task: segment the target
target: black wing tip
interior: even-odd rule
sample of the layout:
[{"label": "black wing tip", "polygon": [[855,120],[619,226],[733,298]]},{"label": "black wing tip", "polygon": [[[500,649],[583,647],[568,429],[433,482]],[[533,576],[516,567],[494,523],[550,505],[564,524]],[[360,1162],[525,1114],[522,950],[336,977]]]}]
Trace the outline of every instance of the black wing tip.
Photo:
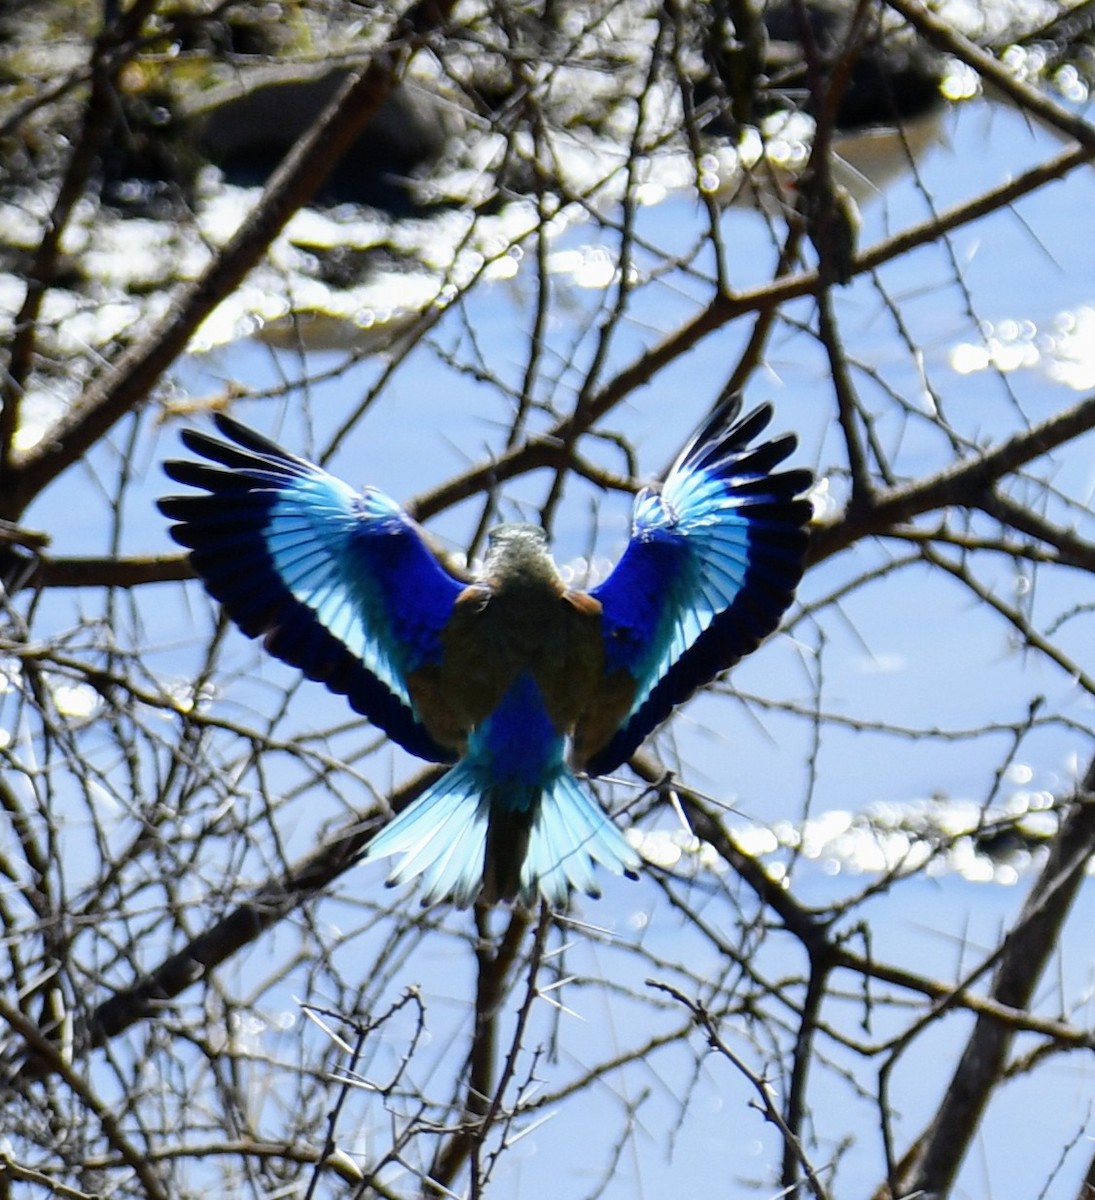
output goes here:
[{"label": "black wing tip", "polygon": [[194,498],[193,496],[169,495],[157,499],[156,506],[161,514],[171,520],[181,522],[185,522],[189,520],[192,514],[190,503]]},{"label": "black wing tip", "polygon": [[[213,424],[221,435],[237,445],[245,446],[253,439],[267,440],[237,419],[222,411],[216,411],[211,414]],[[193,427],[185,427],[179,432],[183,443],[194,450],[205,444],[221,444],[218,439],[206,431]]]},{"label": "black wing tip", "polygon": [[808,521],[813,514],[813,504],[805,495],[815,484],[815,475],[811,469],[803,467],[797,467],[781,473],[780,477],[784,485],[796,498],[793,502],[797,505],[802,506]]},{"label": "black wing tip", "polygon": [[730,428],[740,417],[744,404],[744,393],[739,389],[724,395],[716,402],[708,419],[697,435],[697,439],[702,441],[709,437],[715,436],[719,429]]},{"label": "black wing tip", "polygon": [[[733,490],[741,494],[751,491],[765,492],[790,504],[797,496],[808,505],[805,495],[815,484],[815,474],[809,467],[778,468],[797,450],[798,438],[794,433],[787,432],[755,445],[751,444],[756,435],[767,424],[767,420],[739,440],[738,434],[745,426],[740,425],[729,431],[724,439],[712,444],[683,465],[685,470],[701,470],[733,481]],[[807,522],[812,514],[812,506],[804,511]]]},{"label": "black wing tip", "polygon": [[[216,429],[221,436],[193,427],[185,427],[180,432],[180,439],[186,448],[206,459],[234,469],[247,464],[247,460],[256,457],[262,460],[307,467],[314,470],[314,466],[307,460],[285,449],[269,438],[255,431],[237,419],[223,412],[216,412],[211,416]],[[169,465],[165,462],[165,471]]]},{"label": "black wing tip", "polygon": [[184,477],[187,472],[194,464],[192,460],[174,459],[166,459],[161,464],[161,469],[166,476],[176,483],[188,483],[187,479]]},{"label": "black wing tip", "polygon": [[213,418],[218,431],[238,446],[248,451],[267,457],[299,464],[307,461],[288,451],[269,438],[223,412],[215,412]]},{"label": "black wing tip", "polygon": [[[187,449],[207,459],[214,461],[221,461],[225,453],[236,453],[233,446],[221,439],[208,432],[191,427],[180,430],[180,440]],[[218,414],[218,429],[220,415]]]},{"label": "black wing tip", "polygon": [[767,400],[756,405],[743,415],[743,394],[739,392],[716,409],[711,421],[712,439],[721,442],[731,438],[743,445],[748,443],[766,429],[776,415],[773,403]]},{"label": "black wing tip", "polygon": [[216,482],[219,477],[233,478],[231,473],[217,467],[213,467],[206,461],[170,459],[163,462],[162,469],[167,476],[177,483],[210,491],[216,487]]},{"label": "black wing tip", "polygon": [[770,424],[776,414],[772,401],[763,401],[742,416],[743,394],[736,392],[719,401],[697,433],[691,438],[674,463],[669,474],[679,471],[700,469],[717,470],[730,465],[746,454],[755,454],[766,464],[762,469],[769,470],[792,454],[798,443],[797,435],[789,432],[778,435],[769,441],[756,446],[751,445]]},{"label": "black wing tip", "polygon": [[213,421],[218,430],[225,435],[237,441],[240,436],[245,437],[253,432],[238,419],[223,411],[219,410],[212,414]]}]

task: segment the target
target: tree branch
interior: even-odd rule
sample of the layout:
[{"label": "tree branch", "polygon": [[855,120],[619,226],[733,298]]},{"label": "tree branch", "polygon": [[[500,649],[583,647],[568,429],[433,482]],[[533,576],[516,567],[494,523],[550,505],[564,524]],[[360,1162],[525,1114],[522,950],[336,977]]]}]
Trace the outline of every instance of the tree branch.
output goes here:
[{"label": "tree branch", "polygon": [[867,536],[883,536],[887,529],[910,521],[923,513],[953,505],[984,508],[993,503],[995,486],[1000,480],[1037,458],[1095,428],[1095,395],[1029,429],[1017,434],[993,448],[956,463],[928,479],[877,494],[871,503],[813,530],[808,558],[811,565],[822,561]]},{"label": "tree branch", "polygon": [[[1021,1011],[1027,1008],[1050,955],[1056,952],[1062,927],[1086,874],[1087,866],[1095,849],[1095,763],[1093,759],[1052,845],[1047,862],[1031,890],[1016,923],[1003,944],[990,995],[996,1001]],[[939,1109],[900,1178],[900,1195],[920,1194],[947,1197],[992,1093],[1002,1080],[1007,1054],[1015,1035],[1014,1027],[983,1015],[977,1021]]]}]

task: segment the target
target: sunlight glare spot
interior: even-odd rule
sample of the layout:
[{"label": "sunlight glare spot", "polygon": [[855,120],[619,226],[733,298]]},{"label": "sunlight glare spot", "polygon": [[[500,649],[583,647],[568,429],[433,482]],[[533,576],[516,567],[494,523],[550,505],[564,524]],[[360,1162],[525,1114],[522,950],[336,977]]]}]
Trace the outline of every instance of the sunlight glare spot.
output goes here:
[{"label": "sunlight glare spot", "polygon": [[1047,329],[1041,330],[1032,320],[1008,318],[982,324],[983,339],[978,342],[961,342],[949,351],[949,362],[953,371],[963,376],[990,369],[1006,373],[1022,369],[1042,368],[1051,379],[1079,391],[1090,390],[1095,384],[1095,306],[1083,305],[1074,310],[1058,313]]},{"label": "sunlight glare spot", "polygon": [[782,840],[773,829],[763,826],[758,826],[750,829],[736,831],[735,838],[741,848],[752,857],[759,857],[773,853],[780,848]]},{"label": "sunlight glare spot", "polygon": [[487,264],[483,271],[484,278],[494,281],[503,281],[515,278],[519,272],[520,264],[518,258],[509,253]]},{"label": "sunlight glare spot", "polygon": [[698,188],[701,193],[705,195],[711,195],[719,191],[721,182],[720,178],[716,173],[705,172],[700,174],[698,181]]},{"label": "sunlight glare spot", "polygon": [[826,476],[815,480],[813,486],[807,491],[806,496],[813,508],[811,523],[823,523],[834,518],[839,514],[841,506],[831,490],[829,480]]},{"label": "sunlight glare spot", "polygon": [[560,574],[567,587],[585,587],[590,577],[591,569],[589,561],[583,556],[579,556],[569,562],[561,564],[559,568]]},{"label": "sunlight glare spot", "polygon": [[991,359],[988,350],[985,346],[968,343],[961,343],[952,349],[950,356],[950,363],[951,369],[961,376],[969,375],[983,370],[990,365]]},{"label": "sunlight glare spot", "polygon": [[661,183],[652,181],[639,184],[635,189],[634,198],[637,204],[644,207],[653,207],[665,200],[668,194],[668,189]]},{"label": "sunlight glare spot", "polygon": [[682,858],[682,847],[674,841],[673,834],[665,831],[653,831],[645,836],[642,841],[641,852],[644,858],[652,865],[668,870],[677,866]]},{"label": "sunlight glare spot", "polygon": [[1056,799],[1053,793],[1047,790],[1037,790],[1027,794],[1028,798],[1027,813],[1050,813],[1056,809]]},{"label": "sunlight glare spot", "polygon": [[972,99],[979,94],[981,85],[978,73],[971,66],[951,60],[948,64],[947,74],[939,88],[944,98],[953,102]]},{"label": "sunlight glare spot", "polygon": [[855,662],[855,669],[859,674],[868,675],[886,675],[899,673],[907,668],[907,658],[901,653],[895,652],[880,652],[875,654],[859,656]]},{"label": "sunlight glare spot", "polygon": [[1054,86],[1065,100],[1076,105],[1086,104],[1089,97],[1089,88],[1074,65],[1070,63],[1066,63],[1058,69],[1053,78]]},{"label": "sunlight glare spot", "polygon": [[559,250],[548,257],[548,270],[554,274],[569,275],[576,286],[593,290],[600,290],[609,286],[617,276],[617,265],[611,256],[601,247],[588,246],[576,249]]},{"label": "sunlight glare spot", "polygon": [[767,876],[771,881],[779,885],[785,890],[790,887],[790,880],[787,874],[787,869],[785,864],[781,862],[764,864],[764,869]]},{"label": "sunlight glare spot", "polygon": [[1047,335],[1048,374],[1054,380],[1079,391],[1086,391],[1095,386],[1095,306],[1083,305],[1075,310],[1060,312],[1054,320],[1052,332]]},{"label": "sunlight glare spot", "polygon": [[26,452],[38,445],[67,410],[68,405],[61,395],[54,392],[39,389],[26,394],[20,410],[20,422],[13,439],[13,447],[21,452]]},{"label": "sunlight glare spot", "polygon": [[1020,786],[1028,784],[1033,781],[1034,775],[1033,770],[1029,764],[1015,762],[1010,765],[1007,770],[1007,777],[1010,782]]},{"label": "sunlight glare spot", "polygon": [[94,714],[100,706],[101,699],[97,691],[87,684],[82,683],[72,684],[65,683],[55,686],[53,690],[53,698],[59,714],[79,720],[85,720]]}]

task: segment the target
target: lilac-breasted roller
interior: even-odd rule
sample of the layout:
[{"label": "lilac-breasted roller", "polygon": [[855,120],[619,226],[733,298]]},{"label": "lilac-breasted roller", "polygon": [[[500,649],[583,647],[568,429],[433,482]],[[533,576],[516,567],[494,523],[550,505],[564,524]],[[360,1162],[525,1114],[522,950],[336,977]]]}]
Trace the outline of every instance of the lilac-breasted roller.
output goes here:
[{"label": "lilac-breasted roller", "polygon": [[634,876],[641,858],[574,773],[606,774],[623,764],[672,708],[753,649],[777,626],[801,577],[811,505],[798,495],[812,482],[808,470],[774,470],[796,446],[791,434],[751,446],[772,417],[767,404],[739,420],[740,399],[721,404],[677,459],[660,486],[646,487],[636,497],[629,545],[608,578],[588,592],[567,587],[549,552],[545,532],[530,524],[504,524],[492,531],[482,569],[469,581],[454,574],[430,551],[420,529],[394,501],[372,486],[359,492],[224,415],[214,418],[228,442],[194,431],[183,432],[185,446],[214,464],[172,460],[164,466],[171,479],[204,491],[159,501],[197,574],[247,636],[264,636],[266,650],[324,684],[408,751],[427,760],[455,765],[371,840],[365,858],[400,855],[388,882],[424,877],[423,902],[516,899],[564,904],[571,886],[596,896],[594,865]]}]

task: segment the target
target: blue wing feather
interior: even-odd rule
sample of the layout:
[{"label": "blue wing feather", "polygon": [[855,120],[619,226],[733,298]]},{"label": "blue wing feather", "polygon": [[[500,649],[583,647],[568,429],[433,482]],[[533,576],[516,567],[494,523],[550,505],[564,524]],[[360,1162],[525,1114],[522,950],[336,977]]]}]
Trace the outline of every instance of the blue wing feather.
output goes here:
[{"label": "blue wing feather", "polygon": [[613,573],[591,593],[602,605],[606,673],[625,671],[635,682],[633,703],[616,733],[584,764],[591,775],[614,771],[669,714],[673,707],[757,646],[777,626],[801,577],[811,505],[797,496],[812,482],[807,470],[773,471],[794,449],[795,439],[785,435],[753,448],[749,444],[770,422],[771,408],[765,404],[739,420],[740,397],[720,407],[678,458],[661,488],[647,488],[637,497],[630,543]]},{"label": "blue wing feather", "polygon": [[195,570],[247,636],[264,636],[268,651],[349,699],[352,706],[409,751],[432,761],[451,761],[456,755],[430,736],[414,706],[406,683],[409,673],[441,660],[441,633],[464,584],[448,573],[426,546],[416,526],[391,499],[372,488],[361,493],[227,417],[218,414],[216,424],[231,443],[193,431],[182,434],[187,447],[215,464],[175,461],[164,464],[169,477],[207,493],[161,499],[159,508],[176,522],[171,535],[188,550]]}]

